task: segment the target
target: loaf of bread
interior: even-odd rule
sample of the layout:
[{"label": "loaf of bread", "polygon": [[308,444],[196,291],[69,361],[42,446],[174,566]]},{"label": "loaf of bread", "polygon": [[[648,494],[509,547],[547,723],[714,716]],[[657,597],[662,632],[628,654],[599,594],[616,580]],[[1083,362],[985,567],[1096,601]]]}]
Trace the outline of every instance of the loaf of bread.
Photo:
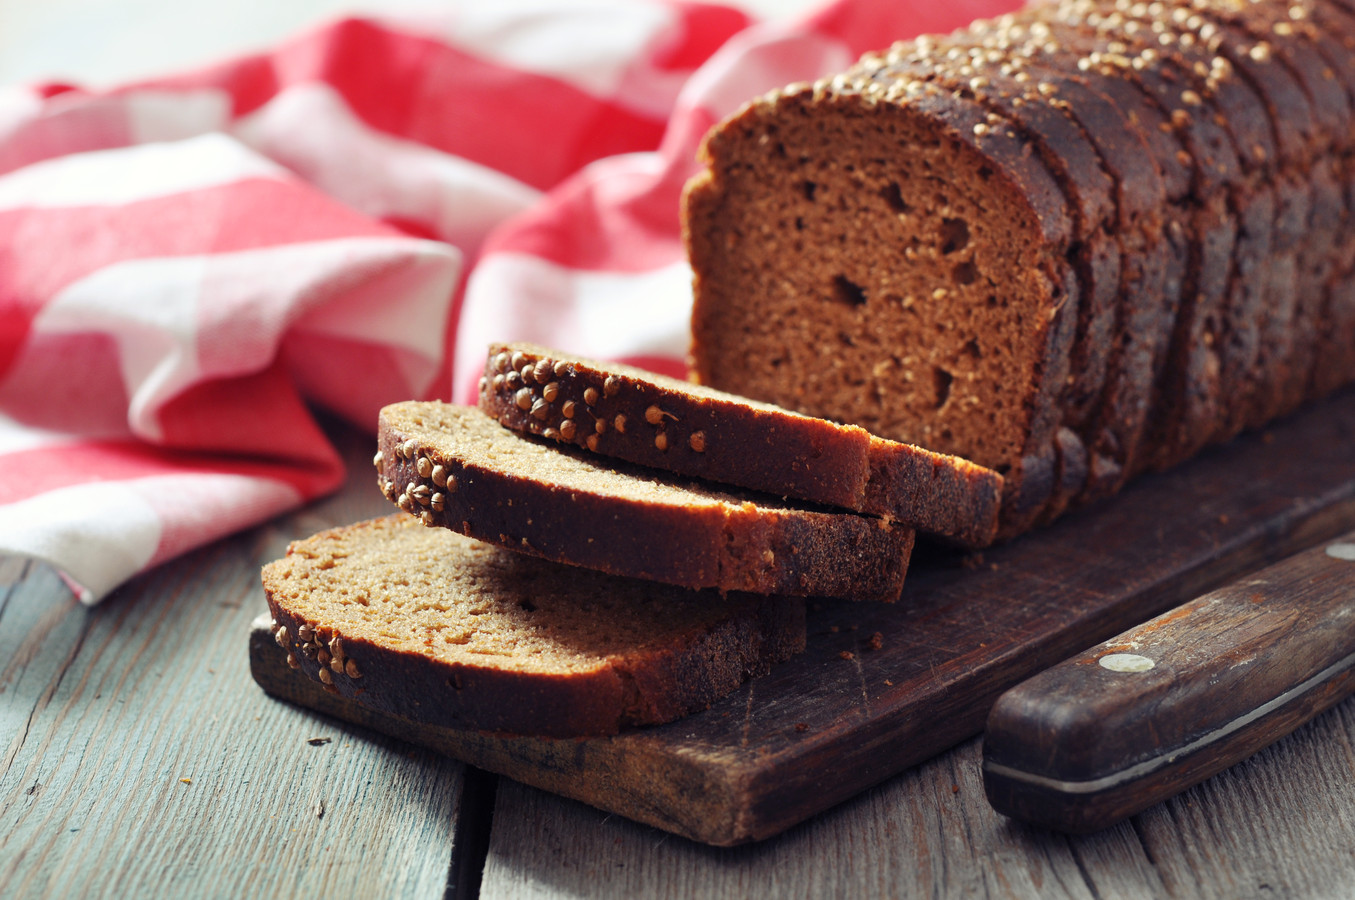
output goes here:
[{"label": "loaf of bread", "polygon": [[507,427],[649,467],[785,497],[817,502],[880,516],[969,547],[984,547],[996,537],[1002,480],[995,472],[959,458],[876,437],[858,426],[842,425],[620,364],[598,362],[528,344],[491,345],[478,399],[481,409]]},{"label": "loaf of bread", "polygon": [[830,79],[789,87],[753,102],[712,131],[703,147],[707,170],[690,183],[684,201],[685,235],[694,272],[693,368],[702,383],[973,460],[1006,475],[1001,530],[1009,536],[1119,489],[1138,472],[1169,466],[1355,380],[1355,236],[1352,231],[1355,76],[1355,6],[1331,0],[1166,0],[1062,0],[942,36],[901,43]]},{"label": "loaf of bread", "polygon": [[548,736],[610,734],[627,727],[665,722],[704,708],[805,646],[805,606],[803,599],[687,590],[571,568],[494,547],[400,515],[330,530],[290,545],[286,557],[265,567],[262,576],[278,643],[288,651],[288,663],[342,696],[369,707],[438,726]]},{"label": "loaf of bread", "polygon": [[408,402],[384,407],[379,418],[378,484],[390,500],[431,527],[443,527],[524,553],[617,575],[644,578],[684,587],[893,602],[899,596],[911,554],[914,530],[878,518],[793,504],[760,494],[721,489],[614,460],[603,460],[583,450],[510,431],[478,409],[435,402]]}]

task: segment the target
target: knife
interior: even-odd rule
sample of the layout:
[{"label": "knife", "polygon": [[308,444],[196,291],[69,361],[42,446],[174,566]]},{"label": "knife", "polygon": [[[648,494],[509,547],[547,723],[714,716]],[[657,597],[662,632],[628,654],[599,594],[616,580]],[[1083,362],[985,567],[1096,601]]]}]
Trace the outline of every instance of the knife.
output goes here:
[{"label": "knife", "polygon": [[1174,795],[1255,753],[1355,692],[1355,532],[1350,532],[1193,600],[1018,685],[999,697],[987,721],[982,764],[985,789],[992,807],[1005,815],[1064,831],[1081,833],[1104,828]]}]

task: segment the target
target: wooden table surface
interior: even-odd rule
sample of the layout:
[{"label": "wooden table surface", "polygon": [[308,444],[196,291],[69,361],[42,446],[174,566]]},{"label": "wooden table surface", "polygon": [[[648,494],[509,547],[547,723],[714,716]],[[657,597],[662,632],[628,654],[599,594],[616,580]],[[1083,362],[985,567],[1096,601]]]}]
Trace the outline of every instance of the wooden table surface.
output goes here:
[{"label": "wooden table surface", "polygon": [[987,807],[979,774],[980,742],[972,740],[770,841],[732,849],[714,849],[612,816],[269,698],[251,680],[245,644],[250,621],[265,609],[257,571],[292,539],[388,510],[370,479],[371,437],[335,429],[355,477],[344,492],[296,513],[187,555],[129,583],[94,610],[81,607],[49,567],[18,559],[0,559],[0,897],[143,896],[302,896],[339,889],[348,897],[772,896],[1023,897],[1355,897],[1355,701],[1350,699],[1249,761],[1111,830],[1075,839],[1003,820]]}]

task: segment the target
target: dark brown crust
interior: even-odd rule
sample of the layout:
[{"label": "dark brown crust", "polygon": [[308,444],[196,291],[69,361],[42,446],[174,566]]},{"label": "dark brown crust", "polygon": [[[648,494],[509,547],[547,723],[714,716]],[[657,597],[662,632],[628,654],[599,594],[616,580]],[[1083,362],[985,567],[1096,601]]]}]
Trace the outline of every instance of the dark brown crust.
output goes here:
[{"label": "dark brown crust", "polygon": [[1003,479],[999,474],[966,460],[875,437],[857,426],[844,426],[626,366],[588,360],[533,344],[491,344],[478,397],[481,409],[507,427],[641,465],[775,495],[826,504],[875,515],[976,548],[990,545],[996,534]]},{"label": "dark brown crust", "polygon": [[[617,575],[645,578],[686,587],[893,602],[900,593],[912,550],[913,530],[856,514],[824,512],[783,504],[761,494],[717,492],[627,464],[603,465],[582,451],[517,435],[475,409],[436,403],[411,402],[385,407],[379,419],[380,483],[387,498],[431,526],[440,526],[517,551]],[[656,499],[649,485],[677,486],[682,492]],[[558,477],[546,474],[550,468],[560,468]],[[443,468],[444,485],[434,467]]]},{"label": "dark brown crust", "polygon": [[[555,737],[612,734],[626,728],[669,721],[705,708],[749,678],[767,673],[773,665],[803,650],[805,639],[805,603],[797,598],[733,595],[726,599],[712,594],[708,601],[729,608],[722,617],[663,636],[663,645],[613,657],[587,672],[522,672],[494,666],[489,656],[485,665],[458,664],[404,651],[352,634],[340,634],[328,623],[313,620],[287,599],[296,586],[295,576],[307,563],[296,550],[342,533],[347,540],[362,540],[362,532],[422,527],[398,515],[323,533],[289,547],[287,558],[265,566],[261,577],[275,625],[286,629],[283,642],[300,674],[325,684],[328,690],[368,707],[449,728]],[[345,658],[353,662],[353,669],[322,667],[320,649],[328,655],[340,637]],[[303,625],[315,632],[306,650],[299,636]]]}]

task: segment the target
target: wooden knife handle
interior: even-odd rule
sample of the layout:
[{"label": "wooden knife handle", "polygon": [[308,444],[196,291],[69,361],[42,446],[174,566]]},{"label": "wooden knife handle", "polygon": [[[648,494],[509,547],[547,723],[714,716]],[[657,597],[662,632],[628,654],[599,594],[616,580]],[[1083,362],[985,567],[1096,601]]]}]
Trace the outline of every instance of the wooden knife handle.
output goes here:
[{"label": "wooden knife handle", "polygon": [[1351,533],[1292,557],[1166,613],[1026,681],[1001,696],[990,713],[984,744],[983,773],[988,800],[1002,814],[1065,831],[1083,832],[1101,829],[1182,791],[1272,743],[1355,691],[1355,534]]}]

